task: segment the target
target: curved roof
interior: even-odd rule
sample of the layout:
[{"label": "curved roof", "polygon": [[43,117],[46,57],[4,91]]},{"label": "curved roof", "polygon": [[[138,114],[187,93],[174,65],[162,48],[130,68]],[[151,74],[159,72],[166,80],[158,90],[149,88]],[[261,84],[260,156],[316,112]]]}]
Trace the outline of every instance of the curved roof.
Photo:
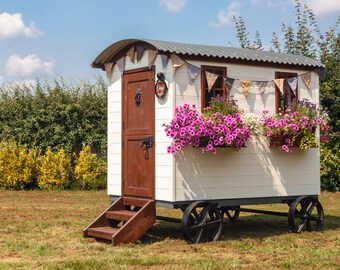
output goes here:
[{"label": "curved roof", "polygon": [[312,58],[299,55],[290,54],[256,50],[230,47],[189,44],[183,43],[163,41],[143,39],[125,39],[112,44],[100,53],[92,63],[92,67],[97,68],[103,68],[105,63],[112,62],[120,52],[133,44],[137,43],[147,48],[156,49],[161,53],[174,53],[183,57],[188,56],[194,56],[206,58],[212,58],[224,60],[237,60],[261,63],[289,65],[311,68],[321,68],[325,66],[322,63]]}]

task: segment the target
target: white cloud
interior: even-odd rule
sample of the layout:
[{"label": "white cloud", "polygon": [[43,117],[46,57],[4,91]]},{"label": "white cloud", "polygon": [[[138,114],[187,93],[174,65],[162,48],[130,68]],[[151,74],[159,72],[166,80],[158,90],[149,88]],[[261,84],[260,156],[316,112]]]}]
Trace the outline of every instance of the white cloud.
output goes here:
[{"label": "white cloud", "polygon": [[221,27],[229,24],[232,22],[233,16],[238,16],[240,13],[240,7],[241,5],[237,2],[232,2],[225,8],[227,9],[220,10],[217,16],[217,22],[212,22],[211,25],[215,27]]},{"label": "white cloud", "polygon": [[44,61],[34,54],[31,54],[23,58],[15,54],[10,56],[6,64],[6,70],[8,74],[8,75],[13,76],[19,75],[24,76],[28,76],[40,74],[51,74],[53,71],[54,67],[54,63],[51,61]]},{"label": "white cloud", "polygon": [[327,0],[323,1],[319,0],[304,0],[303,3],[304,5],[305,3],[309,6],[308,7],[312,9],[316,16],[325,16],[332,13],[339,13],[340,9],[340,1],[338,0]]},{"label": "white cloud", "polygon": [[185,5],[187,0],[160,0],[160,4],[170,11],[174,12],[178,12],[178,11],[182,10]]},{"label": "white cloud", "polygon": [[27,38],[36,38],[42,35],[41,31],[35,27],[34,22],[30,22],[29,26],[25,25],[22,19],[22,14],[18,13],[11,14],[7,13],[1,13],[0,16],[0,39],[11,39],[23,36]]}]

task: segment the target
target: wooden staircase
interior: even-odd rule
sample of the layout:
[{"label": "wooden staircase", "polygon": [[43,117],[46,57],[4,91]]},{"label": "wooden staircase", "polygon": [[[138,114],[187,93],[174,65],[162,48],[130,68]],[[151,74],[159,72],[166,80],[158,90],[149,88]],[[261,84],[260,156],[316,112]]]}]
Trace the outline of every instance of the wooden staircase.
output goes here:
[{"label": "wooden staircase", "polygon": [[143,236],[156,222],[156,213],[155,202],[152,200],[128,197],[122,197],[117,200],[87,227],[83,231],[84,237],[91,237],[109,240],[111,241],[113,246],[123,243],[131,243],[135,242]]}]

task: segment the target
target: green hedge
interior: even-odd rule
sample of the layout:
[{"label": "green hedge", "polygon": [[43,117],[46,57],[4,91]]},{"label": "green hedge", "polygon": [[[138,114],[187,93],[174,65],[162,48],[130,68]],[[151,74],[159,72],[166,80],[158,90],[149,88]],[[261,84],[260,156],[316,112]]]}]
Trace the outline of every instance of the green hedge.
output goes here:
[{"label": "green hedge", "polygon": [[107,129],[107,88],[102,77],[97,77],[94,82],[85,81],[73,82],[66,82],[62,79],[56,80],[52,83],[41,83],[37,78],[36,83],[28,86],[24,85],[8,84],[0,87],[0,141],[5,140],[12,139],[30,147],[35,146],[39,147],[44,153],[48,148],[55,149],[62,147],[69,153],[79,153],[83,143],[88,143],[95,152],[104,156],[106,155]]}]

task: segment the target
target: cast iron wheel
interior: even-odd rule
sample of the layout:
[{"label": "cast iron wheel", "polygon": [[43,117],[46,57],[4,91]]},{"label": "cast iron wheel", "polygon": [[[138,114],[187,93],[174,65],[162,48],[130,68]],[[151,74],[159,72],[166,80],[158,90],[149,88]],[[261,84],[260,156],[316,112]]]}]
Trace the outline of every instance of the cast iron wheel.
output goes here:
[{"label": "cast iron wheel", "polygon": [[322,229],[324,222],[324,212],[321,204],[317,198],[306,196],[301,196],[296,199],[290,206],[288,214],[288,223],[291,230],[295,233],[300,233],[304,230],[311,231],[319,231]]},{"label": "cast iron wheel", "polygon": [[218,240],[221,233],[222,227],[222,221],[221,214],[216,204],[213,204],[209,202],[199,201],[190,204],[184,211],[181,223],[181,229],[183,236],[188,243],[197,243],[214,241]]},{"label": "cast iron wheel", "polygon": [[234,222],[238,221],[240,213],[240,210],[235,209],[239,207],[233,207],[234,209],[230,209],[229,207],[220,207],[221,214],[222,220],[228,219],[229,222]]}]

